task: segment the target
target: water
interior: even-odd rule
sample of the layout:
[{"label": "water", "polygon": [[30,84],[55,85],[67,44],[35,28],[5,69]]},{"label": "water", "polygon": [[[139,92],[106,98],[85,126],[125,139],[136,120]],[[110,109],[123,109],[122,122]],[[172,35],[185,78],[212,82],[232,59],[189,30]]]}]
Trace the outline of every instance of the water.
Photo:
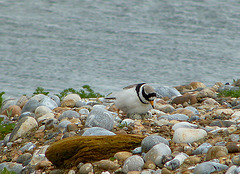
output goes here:
[{"label": "water", "polygon": [[193,81],[200,81],[210,86],[219,81],[224,83],[229,82],[240,77],[240,0],[225,1],[221,0],[170,0],[134,0],[130,1],[124,0],[120,1],[90,0],[41,0],[37,1],[29,0],[0,0],[0,92],[5,91],[6,95],[17,96],[24,94],[32,94],[38,86],[53,93],[58,93],[67,88],[81,89],[83,85],[88,84],[97,92],[107,94],[112,91],[118,90],[127,85],[140,82],[146,82],[155,86],[173,86],[186,84]]}]

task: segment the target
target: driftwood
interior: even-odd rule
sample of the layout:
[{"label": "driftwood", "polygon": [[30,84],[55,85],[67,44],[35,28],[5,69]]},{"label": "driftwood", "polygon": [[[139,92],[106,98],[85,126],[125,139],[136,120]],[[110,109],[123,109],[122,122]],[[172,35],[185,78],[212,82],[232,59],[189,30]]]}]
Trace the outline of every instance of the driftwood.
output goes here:
[{"label": "driftwood", "polygon": [[114,156],[115,153],[121,151],[129,151],[141,145],[141,142],[144,136],[138,135],[116,135],[112,136],[78,136],[66,138],[62,140],[56,142],[51,145],[47,150],[45,154],[48,159],[55,165],[62,168],[70,168],[77,165],[81,162],[92,162],[97,161],[103,159],[107,159]]}]

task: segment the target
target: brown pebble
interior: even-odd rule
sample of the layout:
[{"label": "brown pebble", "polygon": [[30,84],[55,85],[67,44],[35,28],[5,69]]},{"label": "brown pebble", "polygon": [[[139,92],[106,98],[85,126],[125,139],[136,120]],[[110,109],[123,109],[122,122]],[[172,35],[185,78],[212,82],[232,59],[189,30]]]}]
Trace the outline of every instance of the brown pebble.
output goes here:
[{"label": "brown pebble", "polygon": [[224,157],[228,155],[228,151],[226,147],[224,146],[213,146],[211,147],[210,147],[206,155],[206,160],[208,161],[214,159],[221,158],[219,157]]},{"label": "brown pebble", "polygon": [[162,174],[173,174],[173,172],[172,172],[166,168],[163,168],[162,170]]},{"label": "brown pebble", "polygon": [[184,104],[186,102],[192,104],[198,103],[197,102],[197,100],[195,96],[190,94],[185,94],[182,96],[175,97],[172,101],[172,104],[178,104],[176,105],[180,104]]},{"label": "brown pebble", "polygon": [[93,165],[100,169],[111,171],[113,171],[117,170],[120,166],[120,165],[110,160],[100,160],[102,161],[98,161],[94,163],[93,164]]},{"label": "brown pebble", "polygon": [[38,163],[37,164],[35,167],[36,170],[41,169],[47,168],[51,166],[53,164],[49,161],[41,161]]},{"label": "brown pebble", "polygon": [[62,101],[61,106],[62,107],[69,107],[73,108],[76,104],[76,101],[72,99],[70,99]]},{"label": "brown pebble", "polygon": [[131,152],[123,151],[121,152],[117,152],[114,156],[119,162],[120,164],[124,162],[125,160],[131,156],[132,156],[132,153]]},{"label": "brown pebble", "polygon": [[5,115],[9,117],[20,116],[21,115],[21,111],[22,111],[20,107],[16,105],[12,105],[10,106],[1,113],[3,115]]},{"label": "brown pebble", "polygon": [[146,161],[144,164],[143,168],[146,169],[150,169],[154,170],[156,168],[156,164],[152,161]]},{"label": "brown pebble", "polygon": [[228,150],[229,153],[235,153],[240,152],[240,142],[230,142],[226,144],[226,146]]},{"label": "brown pebble", "polygon": [[190,117],[194,115],[195,115],[194,112],[188,109],[186,109],[182,108],[184,109],[179,109],[173,112],[172,114],[184,114]]},{"label": "brown pebble", "polygon": [[69,132],[73,131],[76,132],[78,130],[78,126],[75,124],[68,124],[67,127],[67,131]]},{"label": "brown pebble", "polygon": [[126,174],[140,174],[142,172],[138,171],[130,171]]},{"label": "brown pebble", "polygon": [[185,164],[194,165],[201,162],[201,158],[197,156],[190,156],[184,160],[184,162]]},{"label": "brown pebble", "polygon": [[194,89],[201,88],[205,88],[206,86],[204,83],[200,82],[191,82],[189,85]]}]

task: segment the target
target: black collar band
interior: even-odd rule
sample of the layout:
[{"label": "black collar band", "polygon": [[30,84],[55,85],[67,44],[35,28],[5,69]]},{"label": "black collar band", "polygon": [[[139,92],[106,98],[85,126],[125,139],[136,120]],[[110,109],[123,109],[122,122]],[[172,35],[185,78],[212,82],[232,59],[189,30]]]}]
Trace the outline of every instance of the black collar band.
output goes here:
[{"label": "black collar band", "polygon": [[[150,104],[145,102],[140,98],[139,94],[141,86],[142,86],[146,83],[141,83],[140,85],[139,83],[136,87],[136,92],[139,99],[143,104]],[[142,95],[145,96],[146,95],[142,89]]]}]

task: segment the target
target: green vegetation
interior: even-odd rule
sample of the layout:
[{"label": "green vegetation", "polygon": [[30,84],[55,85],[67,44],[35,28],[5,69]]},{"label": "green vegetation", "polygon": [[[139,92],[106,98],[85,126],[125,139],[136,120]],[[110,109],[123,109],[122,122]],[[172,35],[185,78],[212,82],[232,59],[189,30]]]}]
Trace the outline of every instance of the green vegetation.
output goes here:
[{"label": "green vegetation", "polygon": [[5,168],[1,171],[0,172],[2,174],[15,174],[17,173],[13,171],[9,171]]},{"label": "green vegetation", "polygon": [[84,85],[81,90],[78,91],[72,88],[69,88],[62,91],[59,95],[57,94],[56,94],[60,99],[61,100],[67,95],[72,93],[73,94],[77,94],[82,98],[97,98],[102,97],[104,96],[99,93],[95,93],[93,89],[90,89],[92,88],[88,85]]},{"label": "green vegetation", "polygon": [[3,120],[3,118],[0,118],[0,140],[4,139],[5,135],[8,135],[6,134],[11,133],[14,128],[16,124],[17,123],[2,124],[1,123]]},{"label": "green vegetation", "polygon": [[48,95],[49,93],[50,92],[46,92],[44,88],[40,87],[37,87],[37,88],[33,94],[34,95],[41,94]]},{"label": "green vegetation", "polygon": [[[66,95],[71,94],[77,94],[82,98],[97,98],[102,97],[104,96],[99,93],[94,92],[94,90],[88,85],[84,85],[79,91],[72,88],[69,88],[64,90],[59,94],[54,94],[57,95],[60,99],[61,101]],[[33,94],[34,95],[41,94],[48,95],[49,93],[50,92],[46,92],[44,88],[40,87],[37,87],[37,88]]]},{"label": "green vegetation", "polygon": [[125,123],[121,123],[117,126],[120,128],[127,127],[128,125],[126,122]]},{"label": "green vegetation", "polygon": [[236,98],[240,97],[240,90],[225,90],[221,91],[219,94],[218,92],[218,97],[229,97]]},{"label": "green vegetation", "polygon": [[2,97],[5,93],[6,92],[1,92],[0,95],[0,109],[2,107],[3,99],[3,97]]},{"label": "green vegetation", "polygon": [[114,161],[117,159],[114,157],[110,157],[109,160]]}]

